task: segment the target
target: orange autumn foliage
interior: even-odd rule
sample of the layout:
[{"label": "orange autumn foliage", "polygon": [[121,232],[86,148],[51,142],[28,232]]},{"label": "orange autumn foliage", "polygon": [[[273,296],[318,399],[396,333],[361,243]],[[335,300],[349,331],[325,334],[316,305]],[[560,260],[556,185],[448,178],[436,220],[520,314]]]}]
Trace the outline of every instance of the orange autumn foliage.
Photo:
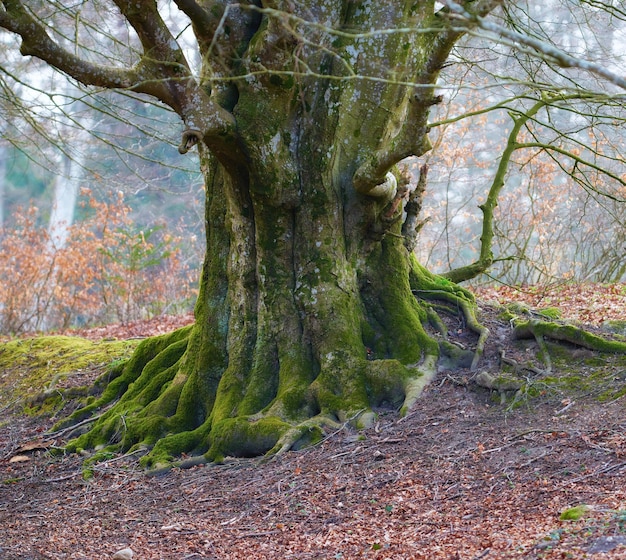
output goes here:
[{"label": "orange autumn foliage", "polygon": [[0,333],[15,334],[113,322],[126,322],[148,318],[162,313],[187,311],[195,293],[191,271],[181,258],[180,239],[161,227],[154,227],[144,231],[136,231],[129,217],[129,210],[121,196],[112,202],[99,202],[86,191],[88,197],[85,206],[90,217],[69,227],[66,243],[59,248],[45,228],[37,225],[38,208],[32,206],[25,211],[17,212],[14,229],[0,232]]}]

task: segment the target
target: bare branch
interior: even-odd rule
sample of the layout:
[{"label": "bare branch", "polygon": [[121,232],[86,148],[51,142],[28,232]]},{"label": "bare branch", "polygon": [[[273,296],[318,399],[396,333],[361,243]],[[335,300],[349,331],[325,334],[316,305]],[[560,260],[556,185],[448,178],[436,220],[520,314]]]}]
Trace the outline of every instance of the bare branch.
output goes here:
[{"label": "bare branch", "polygon": [[208,10],[201,6],[194,0],[174,0],[177,6],[191,21],[194,26],[197,30],[207,30],[215,27],[217,21]]},{"label": "bare branch", "polygon": [[530,48],[526,52],[540,57],[563,68],[578,68],[596,75],[623,89],[626,89],[626,78],[599,64],[570,55],[554,45],[536,38],[528,34],[524,34],[507,28],[493,21],[486,19],[482,16],[475,13],[471,13],[460,4],[452,0],[444,0],[445,5],[452,13],[451,17],[466,26],[470,30],[476,27],[493,35],[500,43],[515,47],[519,50],[521,45]]},{"label": "bare branch", "polygon": [[115,0],[117,6],[139,36],[144,51],[135,68],[119,68],[92,63],[62,47],[50,36],[44,25],[31,14],[20,0],[2,0],[4,9],[0,11],[0,26],[20,36],[22,40],[21,53],[26,56],[35,56],[85,85],[114,89],[125,89],[155,97],[176,111],[190,128],[201,130],[208,144],[217,139],[222,140],[233,130],[234,120],[233,116],[209,97],[193,78],[183,52],[158,12],[156,2]]},{"label": "bare branch", "polygon": [[[428,128],[428,107],[441,101],[434,93],[436,80],[453,47],[466,30],[448,25],[441,26],[441,22],[446,22],[440,18],[439,27],[427,30],[433,37],[425,64],[413,81],[417,86],[417,91],[410,99],[402,116],[403,123],[392,141],[386,138],[381,139],[381,145],[374,155],[358,168],[353,177],[353,186],[358,193],[369,194],[375,191],[379,185],[384,184],[386,175],[391,167],[406,157],[413,156],[419,157],[431,149],[431,145],[426,135]],[[473,13],[485,15],[500,5],[503,0],[481,0],[472,4]]]},{"label": "bare branch", "polygon": [[0,10],[0,27],[19,35],[22,39],[21,54],[25,56],[34,56],[46,62],[84,84],[108,88],[130,89],[139,85],[141,79],[135,70],[118,68],[91,63],[60,47],[48,34],[44,26],[27,11],[19,0],[3,0],[4,10]]}]

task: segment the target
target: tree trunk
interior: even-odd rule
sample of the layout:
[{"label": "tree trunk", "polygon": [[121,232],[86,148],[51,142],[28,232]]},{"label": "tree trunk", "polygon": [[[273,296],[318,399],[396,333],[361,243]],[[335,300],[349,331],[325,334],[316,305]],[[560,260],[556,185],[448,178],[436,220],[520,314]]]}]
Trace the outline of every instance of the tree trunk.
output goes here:
[{"label": "tree trunk", "polygon": [[[351,184],[362,140],[351,130],[335,122],[332,130],[314,127],[327,107],[322,104],[306,118],[300,105],[294,109],[293,122],[309,121],[309,130],[284,125],[255,140],[259,154],[251,154],[252,165],[230,173],[202,148],[202,160],[207,186],[207,250],[194,326],[161,338],[147,340],[98,402],[79,413],[81,418],[123,393],[122,399],[99,419],[93,429],[70,445],[75,449],[119,442],[124,450],[141,444],[156,445],[144,462],[153,467],[169,463],[182,452],[204,453],[209,460],[219,460],[226,455],[250,456],[279,451],[321,439],[323,427],[350,421],[356,426],[367,426],[374,418],[374,409],[384,406],[408,410],[435,371],[440,346],[426,330],[430,314],[412,292],[472,304],[470,294],[423,270],[406,248],[401,232],[401,206],[390,221],[382,219],[391,202],[358,194]],[[271,115],[269,108],[259,108],[249,123],[250,133],[270,127],[258,115]],[[374,131],[366,131],[365,138],[375,137]]]},{"label": "tree trunk", "polygon": [[73,224],[76,204],[79,193],[83,167],[81,158],[73,160],[66,154],[62,154],[60,164],[62,168],[55,177],[54,184],[54,192],[48,227],[50,250],[57,251],[65,247],[70,228]]},{"label": "tree trunk", "polygon": [[5,195],[7,179],[7,151],[4,142],[0,142],[0,235],[2,234],[2,230],[4,227],[4,209]]},{"label": "tree trunk", "polygon": [[[379,407],[388,406],[406,413],[434,373],[441,350],[467,363],[467,354],[457,351],[428,325],[442,326],[425,300],[437,298],[456,305],[467,317],[469,326],[479,334],[476,356],[480,355],[486,332],[474,320],[471,294],[424,270],[407,248],[415,244],[402,226],[403,203],[411,186],[395,187],[401,176],[392,166],[410,154],[420,155],[428,149],[427,118],[437,73],[456,37],[450,32],[443,38],[437,34],[382,34],[364,38],[334,38],[333,47],[341,57],[313,50],[270,20],[260,24],[248,46],[246,76],[212,95],[231,109],[238,130],[236,143],[197,137],[206,184],[207,250],[194,326],[143,343],[97,401],[72,416],[73,422],[100,411],[120,396],[119,401],[98,418],[89,431],[71,442],[70,449],[92,448],[104,444],[130,450],[145,445],[152,449],[142,461],[153,469],[170,463],[182,453],[202,454],[207,460],[220,460],[227,455],[249,456],[280,452],[321,439],[324,427],[349,422],[358,427],[370,425]],[[382,2],[375,13],[358,11],[340,16],[353,28],[376,22],[377,28],[394,29],[414,20],[427,22],[432,5],[402,10]],[[314,77],[292,72],[294,52],[318,71]],[[348,63],[357,76],[378,76],[383,63],[385,79],[349,78]],[[423,87],[406,87],[405,73]]]}]

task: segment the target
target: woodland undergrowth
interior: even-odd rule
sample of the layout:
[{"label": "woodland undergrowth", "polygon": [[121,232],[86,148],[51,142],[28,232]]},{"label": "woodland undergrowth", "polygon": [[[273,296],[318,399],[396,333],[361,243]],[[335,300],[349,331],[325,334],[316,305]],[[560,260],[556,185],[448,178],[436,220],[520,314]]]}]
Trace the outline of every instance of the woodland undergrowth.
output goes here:
[{"label": "woodland undergrowth", "polygon": [[66,242],[60,243],[40,223],[40,212],[35,206],[16,212],[15,228],[0,231],[0,334],[16,335],[39,331],[63,330],[69,328],[144,320],[163,313],[178,314],[189,310],[196,294],[193,272],[183,257],[181,248],[182,237],[160,225],[141,230],[131,222],[130,210],[121,196],[111,202],[100,202],[85,190],[83,208],[87,218],[68,227]]}]

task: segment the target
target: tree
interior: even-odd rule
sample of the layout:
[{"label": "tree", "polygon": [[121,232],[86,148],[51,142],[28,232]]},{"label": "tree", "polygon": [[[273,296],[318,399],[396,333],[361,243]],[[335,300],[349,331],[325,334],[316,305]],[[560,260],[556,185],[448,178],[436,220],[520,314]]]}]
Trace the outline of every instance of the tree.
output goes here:
[{"label": "tree", "polygon": [[[431,221],[420,238],[419,257],[440,273],[478,260],[464,271],[473,275],[477,269],[489,266],[489,277],[512,284],[582,279],[598,281],[620,281],[624,199],[625,187],[620,129],[626,118],[623,92],[577,68],[565,71],[548,57],[549,46],[567,45],[569,51],[606,68],[618,68],[625,63],[623,54],[615,48],[614,36],[621,32],[619,7],[604,3],[588,11],[575,3],[552,0],[543,4],[512,3],[506,6],[506,18],[516,30],[523,29],[543,43],[542,51],[523,52],[518,45],[494,45],[494,40],[475,33],[459,42],[442,73],[446,100],[431,114],[433,150],[424,158],[431,168],[430,195],[424,202],[424,212]],[[445,275],[453,280],[463,274],[463,268]],[[453,83],[471,84],[472,88],[449,88]],[[493,245],[479,241],[493,238]]]},{"label": "tree", "polygon": [[[429,109],[440,101],[435,91],[438,76],[456,42],[467,30],[487,25],[484,18],[499,6],[502,0],[469,0],[444,7],[435,2],[306,1],[230,2],[214,0],[176,0],[177,7],[190,21],[198,57],[188,56],[163,7],[153,0],[113,0],[125,27],[110,10],[95,26],[61,2],[3,0],[0,26],[22,37],[21,54],[38,57],[85,85],[152,96],[176,112],[184,124],[180,154],[197,145],[206,185],[206,252],[194,325],[165,336],[145,340],[127,363],[116,369],[101,396],[70,418],[89,430],[69,444],[72,450],[108,445],[118,449],[151,448],[142,461],[153,468],[189,451],[215,461],[227,455],[248,456],[280,452],[321,439],[324,427],[349,422],[359,427],[372,423],[376,406],[391,405],[407,413],[435,372],[442,353],[458,364],[476,368],[489,332],[476,320],[474,299],[468,291],[422,267],[411,252],[417,241],[419,207],[426,185],[427,167],[415,182],[397,167],[405,158],[428,152]],[[448,342],[432,301],[458,308],[476,339],[474,351],[463,351]],[[100,30],[105,48],[90,49],[73,40]],[[129,38],[116,39],[119,30],[130,29]],[[105,57],[108,51],[117,54],[115,62]],[[197,72],[190,61],[202,60]]]}]

